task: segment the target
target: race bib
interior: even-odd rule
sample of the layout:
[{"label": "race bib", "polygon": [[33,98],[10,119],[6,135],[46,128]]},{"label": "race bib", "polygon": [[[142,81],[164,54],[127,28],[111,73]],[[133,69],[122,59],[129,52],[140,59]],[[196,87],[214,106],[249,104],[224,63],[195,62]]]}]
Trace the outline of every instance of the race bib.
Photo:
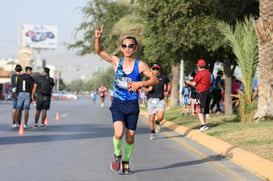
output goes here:
[{"label": "race bib", "polygon": [[132,79],[128,77],[117,77],[116,81],[117,85],[117,87],[121,88],[122,89],[127,89],[129,83],[130,84],[132,81]]},{"label": "race bib", "polygon": [[154,104],[158,104],[160,100],[158,99],[160,98],[151,98],[150,101],[150,103]]}]

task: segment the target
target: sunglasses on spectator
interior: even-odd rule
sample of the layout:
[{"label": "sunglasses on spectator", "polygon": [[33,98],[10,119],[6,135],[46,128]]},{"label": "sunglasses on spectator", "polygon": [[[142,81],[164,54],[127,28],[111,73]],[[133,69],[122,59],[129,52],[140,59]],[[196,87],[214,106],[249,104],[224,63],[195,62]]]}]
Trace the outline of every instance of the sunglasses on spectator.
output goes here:
[{"label": "sunglasses on spectator", "polygon": [[133,44],[122,44],[122,46],[121,44],[122,48],[127,48],[125,47],[131,48],[135,48],[135,45]]},{"label": "sunglasses on spectator", "polygon": [[152,68],[152,70],[156,70],[159,71],[159,68]]}]

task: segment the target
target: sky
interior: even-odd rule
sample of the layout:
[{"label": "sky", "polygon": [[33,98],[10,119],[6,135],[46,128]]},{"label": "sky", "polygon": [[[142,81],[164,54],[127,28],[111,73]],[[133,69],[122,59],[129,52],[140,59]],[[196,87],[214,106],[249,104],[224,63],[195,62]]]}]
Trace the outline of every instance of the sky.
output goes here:
[{"label": "sky", "polygon": [[57,26],[58,30],[58,46],[56,50],[45,50],[41,51],[41,58],[46,60],[47,64],[51,64],[61,66],[63,71],[62,75],[65,81],[70,81],[82,77],[89,77],[92,71],[96,69],[98,65],[107,68],[108,64],[99,59],[98,55],[89,55],[82,57],[76,56],[72,51],[68,51],[62,43],[71,43],[75,41],[73,34],[75,28],[79,26],[82,21],[83,16],[80,11],[80,8],[85,6],[88,1],[86,0],[13,0],[3,1],[0,7],[0,20],[1,24],[0,33],[0,58],[17,58],[19,33],[19,26],[22,24],[47,25],[52,26]]},{"label": "sky", "polygon": [[[50,25],[58,27],[58,43],[69,42],[73,41],[73,31],[82,21],[82,15],[80,11],[80,7],[82,7],[88,2],[85,0],[48,0],[44,1],[30,0],[9,0],[1,3],[0,10],[0,20],[1,24],[0,43],[1,48],[0,51],[0,58],[6,57],[7,58],[14,56],[13,54],[17,54],[18,49],[19,29],[20,24],[27,24]],[[60,51],[64,47],[60,47],[55,51]]]}]

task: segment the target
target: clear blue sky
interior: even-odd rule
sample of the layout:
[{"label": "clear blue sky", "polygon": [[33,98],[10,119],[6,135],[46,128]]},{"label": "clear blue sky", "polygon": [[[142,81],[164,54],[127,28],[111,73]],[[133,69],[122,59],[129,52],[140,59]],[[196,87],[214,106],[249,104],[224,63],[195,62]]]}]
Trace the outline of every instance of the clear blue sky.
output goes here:
[{"label": "clear blue sky", "polygon": [[[74,28],[78,26],[82,21],[82,15],[79,7],[82,7],[86,5],[88,1],[86,0],[8,0],[2,2],[0,8],[0,20],[1,24],[0,33],[0,58],[10,58],[13,56],[17,57],[18,48],[19,30],[19,26],[22,24],[30,24],[47,25],[58,26],[58,43],[67,42],[72,42],[73,40],[72,34]],[[63,47],[59,47],[55,52],[57,53],[61,51],[65,51]]]}]

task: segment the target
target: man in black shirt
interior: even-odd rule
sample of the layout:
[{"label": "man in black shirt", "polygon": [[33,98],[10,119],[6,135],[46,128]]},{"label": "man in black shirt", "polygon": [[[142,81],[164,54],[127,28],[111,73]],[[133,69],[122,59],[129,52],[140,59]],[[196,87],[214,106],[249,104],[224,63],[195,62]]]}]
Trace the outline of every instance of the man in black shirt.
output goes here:
[{"label": "man in black shirt", "polygon": [[[12,128],[15,128],[19,126],[16,123],[16,113],[17,99],[18,95],[17,97],[16,89],[19,75],[20,75],[22,70],[22,66],[18,64],[15,67],[15,73],[11,75],[12,92],[13,93],[12,102],[13,109],[12,112],[12,117],[13,123]],[[19,112],[19,117],[18,124],[20,124],[21,118],[21,112]]]},{"label": "man in black shirt", "polygon": [[38,77],[35,81],[34,86],[32,92],[32,100],[34,100],[34,95],[37,89],[36,111],[35,118],[35,122],[33,128],[37,128],[38,126],[38,122],[40,115],[41,110],[42,112],[42,123],[40,127],[42,128],[46,128],[45,121],[47,114],[47,110],[51,109],[50,108],[51,96],[52,87],[53,88],[55,84],[53,78],[49,77],[49,75],[50,69],[46,67],[44,69],[43,75]]},{"label": "man in black shirt", "polygon": [[31,100],[31,93],[33,88],[34,80],[32,76],[32,67],[27,66],[26,68],[25,66],[25,73],[20,75],[18,78],[17,86],[16,88],[16,92],[18,96],[17,104],[16,109],[16,125],[20,117],[20,111],[24,110],[24,118],[25,122],[23,126],[25,127],[23,128],[28,128],[27,124],[29,115],[30,104]]},{"label": "man in black shirt", "polygon": [[[160,131],[160,123],[163,119],[164,117],[165,105],[164,96],[168,96],[169,94],[168,83],[169,85],[170,81],[168,77],[164,75],[160,74],[160,65],[156,63],[155,62],[152,66],[152,71],[157,77],[159,82],[158,84],[153,86],[149,86],[149,87],[144,89],[147,94],[148,102],[147,100],[148,109],[149,121],[149,125],[151,132],[150,140],[154,140],[156,138],[155,135],[156,131],[158,134]],[[155,120],[155,117],[157,113],[157,120]]]}]

